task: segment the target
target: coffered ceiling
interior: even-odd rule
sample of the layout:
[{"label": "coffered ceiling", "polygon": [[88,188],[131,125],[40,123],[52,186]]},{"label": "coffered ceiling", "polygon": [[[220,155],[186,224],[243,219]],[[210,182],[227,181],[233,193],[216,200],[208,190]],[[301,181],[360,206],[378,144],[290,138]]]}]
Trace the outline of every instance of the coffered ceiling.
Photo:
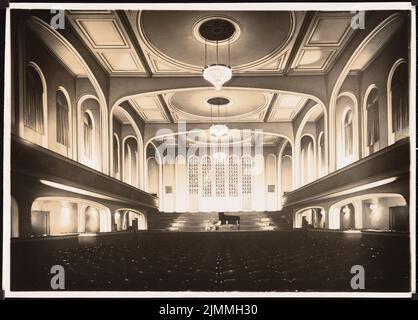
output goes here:
[{"label": "coffered ceiling", "polygon": [[116,12],[112,11],[96,11],[92,12],[86,11],[68,11],[67,17],[78,34],[87,46],[105,69],[112,75],[140,75],[145,76],[146,72],[137,51],[133,46],[132,40],[128,35],[126,30]]},{"label": "coffered ceiling", "polygon": [[[335,61],[338,55],[347,43],[354,31],[350,26],[352,14],[348,12],[319,12],[309,15],[301,11],[136,11],[108,11],[67,11],[67,18],[85,44],[108,73],[113,76],[125,75],[146,76],[200,76],[205,63],[205,41],[201,36],[198,29],[202,22],[216,18],[226,19],[235,25],[235,34],[230,40],[230,59],[227,58],[228,46],[226,42],[220,44],[218,52],[218,62],[232,65],[234,75],[270,75],[326,73]],[[206,63],[210,64],[216,61],[216,52],[214,44],[206,41],[207,55]]]},{"label": "coffered ceiling", "polygon": [[316,12],[306,31],[301,44],[292,63],[291,68],[294,73],[322,73],[327,72],[334,62],[339,54],[347,43],[354,30],[351,26],[351,19],[353,14],[349,12]]},{"label": "coffered ceiling", "polygon": [[[308,97],[301,95],[243,88],[227,88],[217,91],[212,88],[203,88],[199,89],[194,89],[139,95],[129,98],[130,103],[140,115],[145,123],[169,123],[171,118],[173,122],[184,121],[195,123],[228,122],[281,122],[293,120],[309,99]],[[218,105],[210,105],[210,99],[219,97],[223,98],[230,102],[226,105],[219,105],[219,114],[218,111]]]},{"label": "coffered ceiling", "polygon": [[[356,31],[351,26],[352,12],[230,11],[114,11],[106,10],[101,11],[67,11],[67,18],[82,41],[111,77],[125,76],[174,78],[179,77],[201,77],[204,66],[216,62],[216,44],[203,35],[200,27],[208,21],[221,20],[226,21],[231,35],[227,40],[218,42],[218,62],[232,66],[233,77],[259,76],[292,77],[327,74]],[[216,91],[209,84],[207,88],[187,89],[159,92],[160,88],[153,88],[156,92],[131,96],[126,98],[145,123],[171,123],[181,121],[206,123],[211,122],[291,122],[307,103],[309,97],[301,93],[275,91],[225,86],[221,91]],[[353,67],[361,69],[376,53],[379,42],[370,44],[359,64]],[[207,101],[211,98],[226,98],[229,102],[227,107],[220,107],[219,117],[216,108],[209,107]],[[381,40],[390,38],[390,25],[387,34]],[[223,32],[214,28],[211,32]]]}]

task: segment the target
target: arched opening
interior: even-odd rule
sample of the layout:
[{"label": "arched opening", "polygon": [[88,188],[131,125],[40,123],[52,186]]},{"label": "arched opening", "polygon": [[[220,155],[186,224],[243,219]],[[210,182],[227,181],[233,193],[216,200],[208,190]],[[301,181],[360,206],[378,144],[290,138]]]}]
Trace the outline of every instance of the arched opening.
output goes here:
[{"label": "arched opening", "polygon": [[87,206],[84,211],[85,219],[85,232],[88,233],[98,233],[100,230],[100,214],[97,208],[91,206]]},{"label": "arched opening", "polygon": [[81,98],[78,103],[79,119],[78,134],[79,132],[79,161],[84,164],[90,167],[100,171],[102,170],[103,164],[108,155],[103,155],[102,149],[101,114],[102,113],[100,105],[96,97],[88,95]]},{"label": "arched opening", "polygon": [[357,100],[351,93],[345,92],[340,95],[336,103],[335,114],[336,144],[336,149],[337,169],[339,169],[357,160],[358,160],[359,145],[358,140],[357,106]]},{"label": "arched opening", "polygon": [[341,210],[340,211],[340,229],[343,230],[351,230],[355,229],[355,214],[356,214],[354,205],[350,203],[339,209]]},{"label": "arched opening", "polygon": [[399,59],[394,65],[389,73],[388,82],[388,129],[388,143],[389,145],[401,139],[409,136],[409,78],[408,65],[404,59]]},{"label": "arched opening", "polygon": [[315,163],[316,165],[315,156],[315,142],[314,138],[310,135],[305,135],[301,138],[300,147],[301,152],[300,165],[300,180],[301,178],[300,185],[302,186],[311,182],[315,179]]},{"label": "arched opening", "polygon": [[382,193],[379,194],[369,194],[348,198],[333,205],[330,209],[330,223],[329,227],[332,229],[339,229],[343,230],[352,229],[375,230],[398,231],[409,231],[409,209],[406,201],[400,194]]},{"label": "arched opening", "polygon": [[110,213],[109,209],[97,203],[83,199],[60,197],[43,197],[35,200],[32,205],[31,212],[31,218],[32,236],[68,235],[69,234],[86,233],[111,232]]},{"label": "arched opening", "polygon": [[56,129],[56,133],[57,151],[62,154],[68,157],[72,158],[72,121],[71,106],[68,94],[64,88],[60,87],[56,92]]},{"label": "arched opening", "polygon": [[116,231],[133,230],[147,230],[147,222],[144,214],[132,209],[117,209],[114,216],[115,229]]},{"label": "arched opening", "polygon": [[25,81],[24,85],[25,91],[25,103],[20,107],[21,122],[20,132],[25,139],[44,147],[48,147],[47,104],[47,87],[45,78],[39,66],[33,62],[29,62],[25,69]]},{"label": "arched opening", "polygon": [[146,191],[158,197],[159,199],[159,207],[162,208],[162,181],[163,177],[162,172],[162,163],[160,155],[157,149],[153,143],[149,143],[146,148],[146,166],[145,170],[146,174],[145,187]]},{"label": "arched opening", "polygon": [[[137,125],[127,110],[120,106],[115,106],[111,112],[111,117],[110,126],[112,134],[112,140],[111,147],[112,151],[111,164],[115,169],[115,162],[121,159],[122,163],[122,170],[115,178],[121,179],[125,182],[141,189],[144,181],[142,172],[144,168],[143,157],[144,152],[143,147],[142,137]],[[116,135],[121,142],[121,150],[114,150],[118,146],[114,141]]]},{"label": "arched opening", "polygon": [[366,156],[375,152],[380,149],[380,134],[379,111],[378,90],[375,85],[371,85],[367,90],[365,95],[364,112],[363,116],[364,122],[363,128],[365,133],[364,138],[364,155]]},{"label": "arched opening", "polygon": [[123,145],[123,181],[133,186],[138,187],[138,183],[139,179],[138,174],[138,153],[137,149],[138,143],[135,137],[129,136],[124,138]]},{"label": "arched opening", "polygon": [[[315,179],[320,176],[319,169],[321,168],[322,175],[328,174],[327,147],[327,142],[326,110],[321,104],[315,104],[308,110],[300,123],[296,132],[294,162],[296,165],[294,169],[294,180],[296,184],[295,187],[299,187]],[[324,143],[322,147],[323,161],[321,166],[319,162],[319,157],[317,144],[320,136],[322,134]],[[301,141],[303,137],[305,141]]]},{"label": "arched opening", "polygon": [[305,208],[300,210],[295,213],[294,218],[294,228],[307,228],[322,229],[326,227],[326,215],[325,210],[321,207],[311,207]]},{"label": "arched opening", "polygon": [[92,163],[94,159],[94,131],[93,118],[90,113],[86,111],[83,115],[83,156],[85,160]]}]

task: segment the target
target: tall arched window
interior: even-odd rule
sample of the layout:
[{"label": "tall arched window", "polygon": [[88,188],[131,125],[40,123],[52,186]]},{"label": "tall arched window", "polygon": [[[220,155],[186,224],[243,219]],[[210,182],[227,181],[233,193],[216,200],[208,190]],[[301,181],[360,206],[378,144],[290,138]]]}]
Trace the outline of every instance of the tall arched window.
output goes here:
[{"label": "tall arched window", "polygon": [[41,78],[37,71],[31,65],[26,68],[25,82],[26,90],[25,102],[23,112],[24,125],[40,134],[44,134],[44,122],[43,97],[44,91]]},{"label": "tall arched window", "polygon": [[350,109],[348,110],[347,110],[343,119],[343,138],[344,156],[347,158],[353,155],[353,113],[351,109]]},{"label": "tall arched window", "polygon": [[208,156],[204,156],[201,161],[202,161],[201,166],[202,177],[201,182],[202,180],[202,196],[205,197],[212,197],[212,159]]},{"label": "tall arched window", "polygon": [[69,134],[70,136],[69,117],[69,109],[68,102],[64,94],[60,89],[56,93],[56,134],[57,142],[67,147],[70,147],[70,139]]},{"label": "tall arched window", "polygon": [[247,194],[247,195],[252,193],[252,159],[249,155],[244,155],[242,158],[242,174],[241,172],[242,180],[242,194]]},{"label": "tall arched window", "polygon": [[89,113],[88,112],[84,112],[83,117],[83,137],[84,157],[87,159],[92,160],[93,158],[93,145],[94,141],[93,136],[94,132],[93,125],[93,121]]},{"label": "tall arched window", "polygon": [[379,142],[380,138],[379,111],[378,95],[378,91],[376,87],[372,88],[367,97],[366,104],[366,136],[367,140],[366,142],[367,154],[373,153],[376,149],[375,145]]},{"label": "tall arched window", "polygon": [[395,134],[395,141],[403,137],[402,131],[408,130],[409,126],[409,108],[408,69],[406,63],[400,63],[396,69],[393,75],[391,85],[391,95],[392,117],[392,133]]},{"label": "tall arched window", "polygon": [[336,169],[339,169],[357,160],[359,156],[359,140],[358,115],[358,105],[356,96],[350,92],[344,92],[339,95],[336,104],[335,114],[336,126],[335,137],[336,165]]},{"label": "tall arched window", "polygon": [[198,158],[195,156],[190,156],[188,162],[188,181],[189,195],[196,195],[198,194],[199,182],[198,171],[199,173],[198,166]]},{"label": "tall arched window", "polygon": [[215,163],[215,193],[216,197],[225,197],[225,190],[226,174],[225,161],[223,160],[216,160]]},{"label": "tall arched window", "polygon": [[237,156],[231,155],[228,160],[228,191],[229,197],[238,197],[238,188],[239,182],[238,175],[239,177],[238,168],[238,160]]}]

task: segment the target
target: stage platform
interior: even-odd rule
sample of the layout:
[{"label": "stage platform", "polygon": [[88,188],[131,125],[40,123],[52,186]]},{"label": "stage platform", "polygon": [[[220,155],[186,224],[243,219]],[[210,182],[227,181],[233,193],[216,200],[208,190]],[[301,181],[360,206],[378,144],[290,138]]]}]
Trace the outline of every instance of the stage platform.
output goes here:
[{"label": "stage platform", "polygon": [[215,226],[219,219],[218,212],[190,212],[188,213],[161,213],[148,216],[148,230],[152,231],[185,232],[213,232],[220,231],[229,232],[246,231],[265,231],[286,230],[292,228],[292,222],[287,216],[279,212],[225,212],[226,216],[240,216],[240,224],[233,223],[227,225]]}]

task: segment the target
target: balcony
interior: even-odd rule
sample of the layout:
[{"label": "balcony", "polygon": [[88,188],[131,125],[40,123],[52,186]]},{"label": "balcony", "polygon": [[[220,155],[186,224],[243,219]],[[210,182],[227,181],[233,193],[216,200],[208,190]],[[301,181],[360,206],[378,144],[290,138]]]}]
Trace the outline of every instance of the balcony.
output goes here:
[{"label": "balcony", "polygon": [[11,143],[11,168],[12,174],[18,174],[35,179],[39,182],[43,181],[47,181],[53,186],[64,186],[68,188],[71,193],[75,190],[83,190],[106,197],[117,200],[124,200],[142,206],[150,208],[158,208],[158,198],[148,193],[79,163],[42,147],[15,136],[12,136]]},{"label": "balcony", "polygon": [[333,172],[289,193],[285,194],[284,204],[284,208],[293,206],[308,201],[314,201],[320,199],[329,198],[333,195],[340,194],[347,190],[360,190],[360,187],[369,184],[372,186],[382,180],[389,182],[392,177],[403,178],[408,177],[410,168],[410,144],[408,139],[401,140],[390,146],[357,161],[345,167]]}]

